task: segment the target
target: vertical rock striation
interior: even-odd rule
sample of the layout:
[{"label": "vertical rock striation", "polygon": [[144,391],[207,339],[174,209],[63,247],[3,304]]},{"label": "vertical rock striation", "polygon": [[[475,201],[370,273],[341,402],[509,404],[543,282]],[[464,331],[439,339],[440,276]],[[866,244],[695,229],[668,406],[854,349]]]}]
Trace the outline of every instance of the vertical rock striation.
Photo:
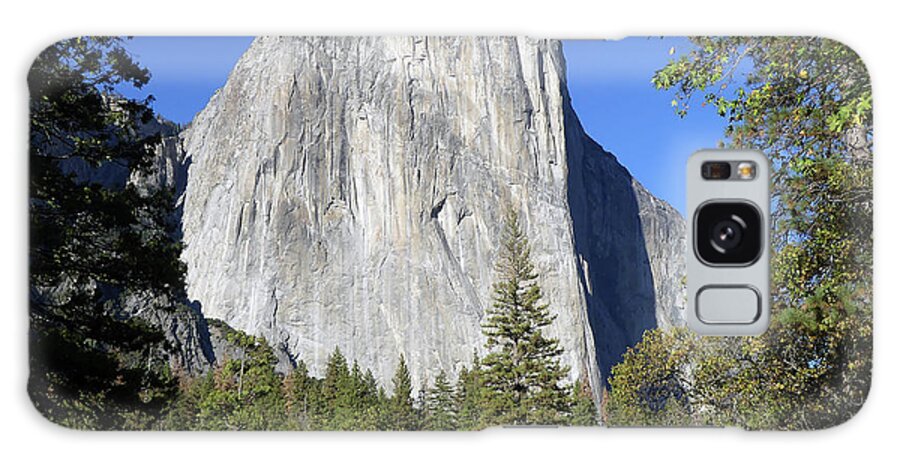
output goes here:
[{"label": "vertical rock striation", "polygon": [[596,391],[609,364],[644,329],[671,323],[677,314],[680,263],[682,220],[675,211],[643,190],[617,162],[584,134],[568,101],[560,43],[520,38],[292,38],[257,38],[237,64],[226,83],[182,135],[188,172],[182,218],[189,297],[202,303],[202,312],[250,333],[261,335],[307,362],[313,374],[322,375],[326,359],[336,346],[384,381],[391,377],[399,355],[404,353],[414,379],[433,378],[440,368],[455,374],[483,344],[480,323],[490,300],[505,205],[517,209],[528,234],[546,298],[557,318],[550,333],[560,339],[573,378],[588,378]]}]

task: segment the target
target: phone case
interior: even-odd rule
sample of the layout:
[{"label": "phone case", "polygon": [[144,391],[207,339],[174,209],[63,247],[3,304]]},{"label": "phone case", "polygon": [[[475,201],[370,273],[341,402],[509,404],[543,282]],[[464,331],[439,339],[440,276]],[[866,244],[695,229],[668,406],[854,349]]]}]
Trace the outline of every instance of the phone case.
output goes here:
[{"label": "phone case", "polygon": [[[706,426],[772,430],[825,428],[844,422],[860,408],[869,389],[872,347],[872,104],[869,77],[857,54],[839,42],[815,37],[632,38],[620,41],[561,41],[514,37],[266,37],[257,38],[83,37],[54,42],[37,57],[30,71],[30,396],[39,412],[56,424],[83,429],[144,430],[475,430],[499,426]],[[689,220],[682,216],[685,160],[692,152],[718,146],[760,150],[771,164],[771,324],[763,335],[747,337],[700,337],[685,327],[685,253],[690,253]]]}]

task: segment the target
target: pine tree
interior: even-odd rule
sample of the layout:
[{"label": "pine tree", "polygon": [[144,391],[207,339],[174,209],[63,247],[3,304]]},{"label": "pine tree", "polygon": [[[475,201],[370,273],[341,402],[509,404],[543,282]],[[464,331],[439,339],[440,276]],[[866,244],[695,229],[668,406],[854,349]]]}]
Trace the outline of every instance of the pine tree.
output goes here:
[{"label": "pine tree", "polygon": [[376,405],[379,401],[379,392],[378,394],[379,387],[377,381],[374,376],[370,369],[366,369],[366,371],[363,377],[363,391],[367,398],[370,405]]},{"label": "pine tree", "polygon": [[335,347],[335,349],[329,357],[326,366],[326,373],[324,378],[322,395],[326,402],[332,404],[338,401],[342,390],[349,380],[349,370],[346,359],[338,347]]},{"label": "pine tree", "polygon": [[312,429],[317,410],[317,402],[318,394],[315,379],[310,377],[305,362],[298,360],[296,368],[284,379],[284,391],[287,411],[296,428],[303,430]]},{"label": "pine tree", "polygon": [[322,384],[323,418],[322,428],[329,430],[344,430],[351,429],[354,422],[353,413],[353,402],[354,388],[346,358],[341,353],[340,349],[336,347],[329,359],[326,368],[326,374]]},{"label": "pine tree", "polygon": [[275,430],[283,428],[286,421],[285,412],[286,408],[282,385],[282,378],[274,371],[277,360],[273,350],[263,338],[253,336],[237,331],[228,335],[228,340],[241,349],[241,358],[229,360],[224,364],[224,373],[232,378],[238,387],[230,391],[234,396],[237,406],[228,419],[231,430]]},{"label": "pine tree", "polygon": [[356,428],[360,430],[379,430],[379,425],[383,414],[384,406],[383,400],[379,395],[379,388],[376,380],[370,369],[366,369],[365,373],[361,375],[357,388],[357,396],[359,396]]},{"label": "pine tree", "polygon": [[426,413],[426,428],[430,430],[454,430],[458,428],[457,415],[457,408],[454,388],[449,381],[445,372],[441,370],[435,380],[433,387],[427,390],[426,395],[425,407]]},{"label": "pine tree", "polygon": [[572,405],[572,415],[569,421],[569,425],[582,426],[588,426],[597,425],[597,411],[590,386],[586,381],[580,380],[575,383],[572,393],[573,397],[571,401]]},{"label": "pine tree", "polygon": [[416,423],[420,428],[426,425],[428,390],[429,381],[427,375],[420,376],[419,388],[415,395],[413,406],[416,413]]},{"label": "pine tree", "polygon": [[483,375],[485,387],[489,395],[487,403],[488,421],[498,424],[560,423],[570,408],[569,390],[563,383],[569,369],[561,364],[558,357],[563,353],[557,340],[544,335],[543,330],[553,322],[556,316],[551,314],[546,303],[542,302],[542,292],[537,282],[538,276],[531,261],[529,242],[514,211],[507,211],[497,269],[500,278],[494,285],[494,303],[482,325],[483,332],[487,338],[486,347],[489,351],[483,361],[484,368]]},{"label": "pine tree", "polygon": [[377,386],[377,408],[376,410],[377,430],[390,430],[394,428],[393,415],[393,409],[392,398],[388,396],[383,386]]},{"label": "pine tree", "polygon": [[355,413],[359,414],[365,407],[366,398],[365,386],[365,382],[362,371],[357,361],[354,359],[350,372],[350,388],[352,393],[350,399],[350,404]]},{"label": "pine tree", "polygon": [[403,355],[401,354],[399,360],[398,366],[392,381],[393,382],[394,390],[391,400],[391,428],[395,430],[415,430],[417,427],[416,419],[417,414],[413,405],[411,377]]},{"label": "pine tree", "polygon": [[485,391],[482,380],[481,362],[476,351],[474,352],[471,370],[465,367],[462,368],[457,381],[455,400],[458,417],[458,425],[460,429],[469,430],[481,430],[485,425],[483,420]]}]

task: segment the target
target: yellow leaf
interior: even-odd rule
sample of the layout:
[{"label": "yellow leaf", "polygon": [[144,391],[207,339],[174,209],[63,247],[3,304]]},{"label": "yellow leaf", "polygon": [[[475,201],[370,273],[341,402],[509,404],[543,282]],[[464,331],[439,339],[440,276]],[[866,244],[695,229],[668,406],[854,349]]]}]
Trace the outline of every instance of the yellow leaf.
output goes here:
[{"label": "yellow leaf", "polygon": [[671,47],[668,52],[669,55],[674,55],[675,51],[675,47]]}]

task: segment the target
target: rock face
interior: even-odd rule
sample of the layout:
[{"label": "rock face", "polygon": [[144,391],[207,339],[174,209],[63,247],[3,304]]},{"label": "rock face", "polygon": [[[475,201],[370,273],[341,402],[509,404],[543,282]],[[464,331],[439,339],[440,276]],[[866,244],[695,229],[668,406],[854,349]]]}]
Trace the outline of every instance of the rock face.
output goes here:
[{"label": "rock face", "polygon": [[250,333],[262,336],[308,364],[313,374],[323,375],[326,358],[337,347],[388,385],[401,352],[406,357],[414,380],[434,377],[440,368],[455,374],[483,344],[480,323],[489,304],[504,208],[516,209],[528,234],[546,299],[557,318],[549,333],[561,340],[571,378],[589,378],[596,394],[609,366],[644,329],[675,322],[679,309],[682,221],[678,213],[645,191],[612,157],[586,136],[569,104],[561,46],[558,42],[518,38],[258,38],[236,65],[227,82],[182,135],[188,172],[182,217],[189,297],[202,303],[203,313]]},{"label": "rock face", "polygon": [[[61,302],[69,301],[74,291],[95,295],[110,316],[118,318],[139,318],[162,332],[169,345],[156,355],[164,357],[176,370],[193,375],[205,373],[215,364],[216,360],[205,319],[197,304],[188,304],[183,295],[175,298],[150,292],[128,293],[121,288],[92,281],[76,287],[68,280],[61,285],[53,288],[36,288],[34,297]],[[172,190],[177,198],[182,196],[186,185],[187,171],[177,125],[162,119],[155,119],[139,126],[142,136],[159,134],[162,140],[155,148],[153,163],[145,173],[116,163],[106,162],[98,166],[93,166],[80,158],[70,158],[60,162],[63,172],[74,175],[77,182],[85,184],[99,184],[108,189],[119,190],[131,184],[143,195],[163,189]],[[172,220],[180,220],[182,206],[176,205]],[[180,240],[179,230],[172,239]]]},{"label": "rock face", "polygon": [[681,324],[684,320],[684,288],[681,280],[684,273],[684,221],[675,209],[647,192],[614,157],[584,133],[572,109],[567,107],[567,152],[569,168],[568,199],[573,220],[574,250],[582,271],[580,275],[601,373],[608,377],[612,366],[619,362],[626,349],[639,341],[644,331],[651,328]]},{"label": "rock face", "polygon": [[205,318],[195,305],[188,305],[159,296],[149,295],[129,295],[120,299],[116,308],[119,317],[136,317],[161,330],[169,346],[164,354],[173,367],[190,375],[197,375],[205,373],[216,364],[216,359]]}]

